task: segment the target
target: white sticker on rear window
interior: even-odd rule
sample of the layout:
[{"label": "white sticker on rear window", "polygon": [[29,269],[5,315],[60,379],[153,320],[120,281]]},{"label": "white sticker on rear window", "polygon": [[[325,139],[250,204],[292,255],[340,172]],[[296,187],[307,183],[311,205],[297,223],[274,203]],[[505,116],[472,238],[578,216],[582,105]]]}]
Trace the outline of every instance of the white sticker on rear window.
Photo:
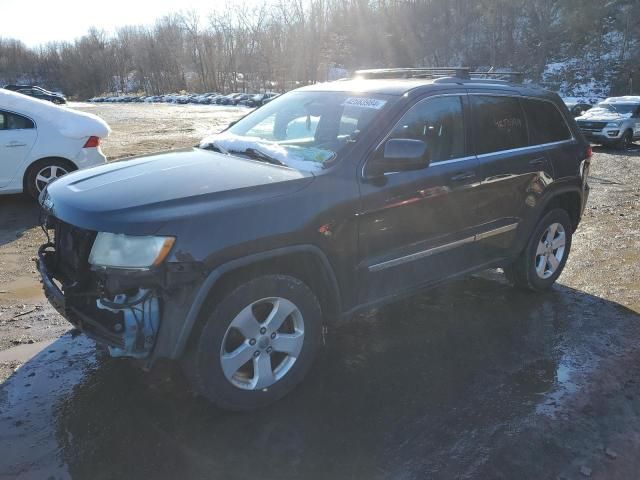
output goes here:
[{"label": "white sticker on rear window", "polygon": [[345,106],[352,106],[356,107],[376,109],[377,110],[382,108],[386,103],[386,101],[373,98],[355,97],[350,97],[345,100],[342,105]]}]

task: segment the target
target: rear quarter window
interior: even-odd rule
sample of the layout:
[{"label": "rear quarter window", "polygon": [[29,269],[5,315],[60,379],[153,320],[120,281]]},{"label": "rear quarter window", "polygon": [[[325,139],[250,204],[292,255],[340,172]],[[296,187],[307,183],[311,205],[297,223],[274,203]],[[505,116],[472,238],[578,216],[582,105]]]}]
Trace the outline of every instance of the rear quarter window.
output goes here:
[{"label": "rear quarter window", "polygon": [[477,154],[485,154],[529,146],[525,117],[518,98],[506,96],[470,95],[470,99],[472,106],[472,114],[474,129],[475,145]]},{"label": "rear quarter window", "polygon": [[30,129],[35,128],[34,123],[28,118],[15,114],[8,112],[0,112],[0,130]]},{"label": "rear quarter window", "polygon": [[535,145],[556,142],[571,139],[572,135],[563,116],[557,107],[552,103],[547,101],[530,99],[523,99],[523,105],[527,119],[528,124],[530,145]]}]

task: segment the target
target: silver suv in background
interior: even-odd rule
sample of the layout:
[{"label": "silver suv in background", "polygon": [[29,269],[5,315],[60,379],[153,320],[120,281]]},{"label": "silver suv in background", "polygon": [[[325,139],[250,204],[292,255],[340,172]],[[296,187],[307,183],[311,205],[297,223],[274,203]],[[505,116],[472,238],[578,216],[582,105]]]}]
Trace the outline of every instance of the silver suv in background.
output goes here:
[{"label": "silver suv in background", "polygon": [[592,142],[627,149],[636,139],[640,139],[640,96],[621,96],[608,98],[583,114],[575,119],[584,136]]}]

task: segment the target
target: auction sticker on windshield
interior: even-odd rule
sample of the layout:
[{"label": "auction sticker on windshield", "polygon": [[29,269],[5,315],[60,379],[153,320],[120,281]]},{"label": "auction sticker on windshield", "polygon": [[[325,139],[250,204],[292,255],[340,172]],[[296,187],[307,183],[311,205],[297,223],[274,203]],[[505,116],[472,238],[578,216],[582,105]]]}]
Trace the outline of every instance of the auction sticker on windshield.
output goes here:
[{"label": "auction sticker on windshield", "polygon": [[354,97],[350,97],[345,100],[342,105],[345,106],[351,106],[365,108],[369,108],[378,110],[382,108],[386,103],[387,101],[373,98]]}]

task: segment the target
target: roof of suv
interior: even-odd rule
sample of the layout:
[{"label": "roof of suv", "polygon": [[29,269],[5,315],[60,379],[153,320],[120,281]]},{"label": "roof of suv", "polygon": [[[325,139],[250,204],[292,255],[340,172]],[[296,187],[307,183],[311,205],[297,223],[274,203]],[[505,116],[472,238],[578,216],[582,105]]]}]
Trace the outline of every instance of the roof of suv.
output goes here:
[{"label": "roof of suv", "polygon": [[533,84],[523,85],[524,76],[522,72],[507,70],[496,70],[492,68],[486,71],[476,70],[469,67],[460,66],[446,67],[412,67],[367,69],[355,71],[353,77],[349,79],[344,79],[333,82],[305,87],[306,91],[335,91],[359,93],[374,93],[399,96],[417,90],[426,90],[437,85],[437,89],[456,88],[463,86],[469,89],[495,89],[524,95],[544,97],[558,99],[557,95],[552,94]]},{"label": "roof of suv", "polygon": [[530,84],[513,83],[499,80],[482,79],[463,79],[452,77],[443,77],[434,79],[409,78],[377,79],[348,79],[316,84],[299,89],[305,91],[326,91],[382,94],[400,96],[410,91],[435,88],[441,89],[452,88],[463,86],[469,89],[481,88],[485,89],[489,88],[519,93],[523,95],[548,98],[557,96],[536,85]]}]

